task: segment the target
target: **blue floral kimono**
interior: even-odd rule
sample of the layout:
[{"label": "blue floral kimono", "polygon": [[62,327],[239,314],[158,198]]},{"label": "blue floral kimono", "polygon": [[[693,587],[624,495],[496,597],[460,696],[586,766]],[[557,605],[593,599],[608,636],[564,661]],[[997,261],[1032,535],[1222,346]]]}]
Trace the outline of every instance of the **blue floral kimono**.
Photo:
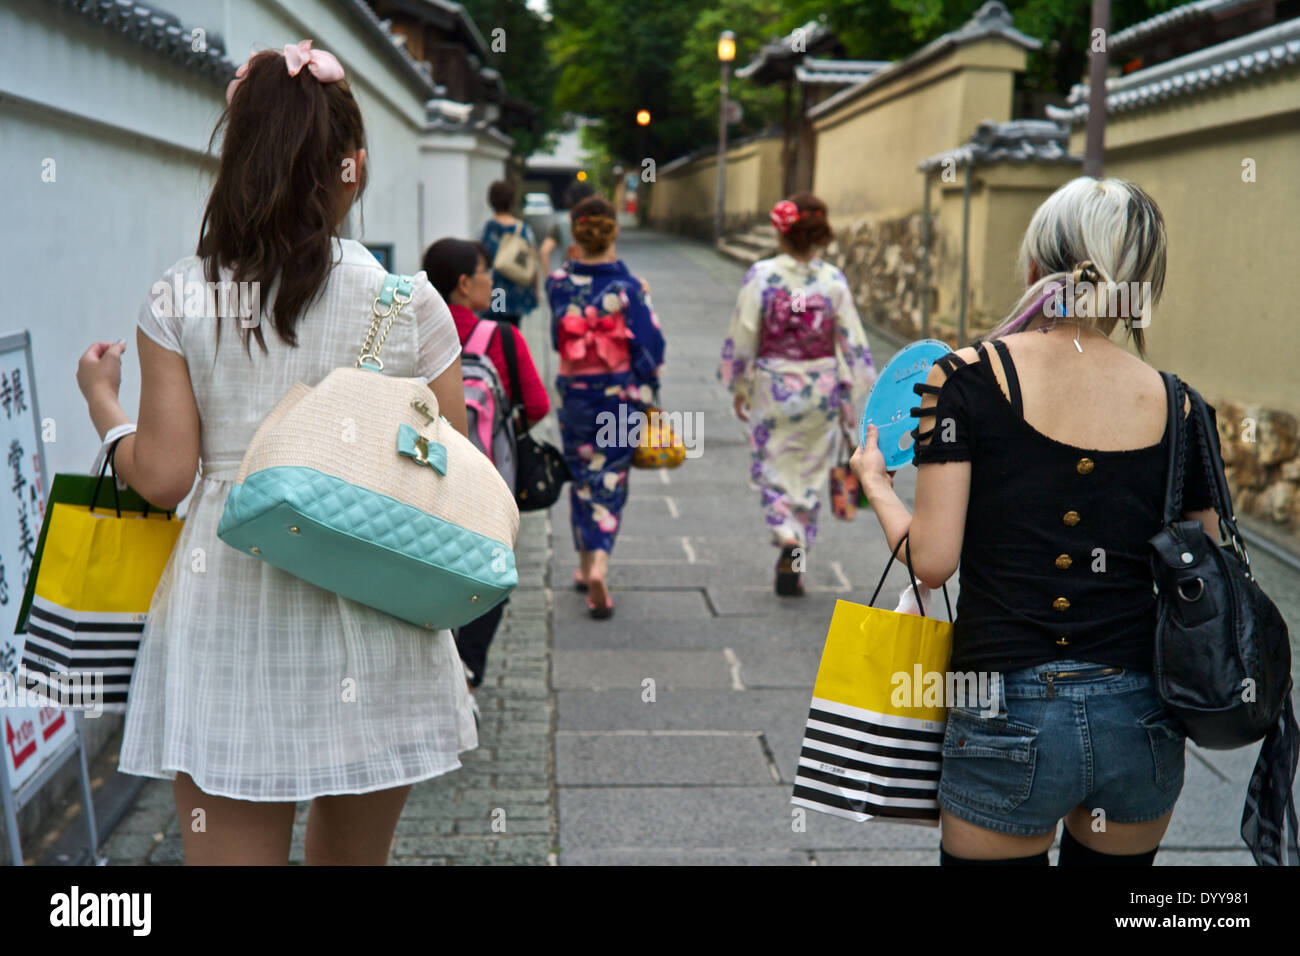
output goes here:
[{"label": "blue floral kimono", "polygon": [[656,315],[640,283],[621,261],[596,265],[567,262],[549,277],[546,285],[552,316],[552,344],[560,354],[560,372],[555,383],[562,403],[557,411],[565,459],[573,476],[570,491],[571,520],[576,550],[612,552],[627,494],[627,478],[634,446],[618,430],[618,423],[651,401],[658,386],[658,372],[664,358],[665,342]]}]

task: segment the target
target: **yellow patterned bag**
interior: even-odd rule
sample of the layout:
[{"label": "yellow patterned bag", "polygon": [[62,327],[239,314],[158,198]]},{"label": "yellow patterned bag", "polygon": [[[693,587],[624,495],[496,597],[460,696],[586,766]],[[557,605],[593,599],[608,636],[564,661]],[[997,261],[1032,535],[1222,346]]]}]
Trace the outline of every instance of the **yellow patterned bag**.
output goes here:
[{"label": "yellow patterned bag", "polygon": [[649,469],[675,468],[682,464],[686,457],[686,449],[681,439],[672,428],[667,417],[662,410],[654,406],[647,406],[645,411],[646,423],[641,441],[633,451],[632,460],[633,467]]}]

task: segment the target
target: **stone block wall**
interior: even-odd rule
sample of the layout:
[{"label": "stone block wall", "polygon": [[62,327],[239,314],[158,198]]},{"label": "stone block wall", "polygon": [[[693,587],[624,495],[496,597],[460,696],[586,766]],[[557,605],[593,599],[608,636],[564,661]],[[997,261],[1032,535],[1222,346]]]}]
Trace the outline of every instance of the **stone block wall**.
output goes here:
[{"label": "stone block wall", "polygon": [[1300,424],[1294,414],[1253,404],[1224,400],[1214,402],[1223,457],[1236,513],[1249,515],[1296,539],[1296,545],[1300,548]]}]

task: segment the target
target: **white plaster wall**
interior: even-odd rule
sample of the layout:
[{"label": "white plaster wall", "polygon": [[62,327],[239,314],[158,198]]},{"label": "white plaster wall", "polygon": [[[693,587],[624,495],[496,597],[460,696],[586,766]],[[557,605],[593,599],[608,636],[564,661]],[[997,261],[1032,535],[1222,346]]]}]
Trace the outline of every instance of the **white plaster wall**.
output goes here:
[{"label": "white plaster wall", "polygon": [[[4,184],[0,269],[0,332],[31,329],[41,415],[55,418],[57,440],[46,448],[51,471],[84,471],[98,443],[74,380],[76,358],[94,340],[128,340],[121,399],[129,412],[137,408],[139,376],[134,354],[136,315],[154,280],[178,258],[192,253],[216,160],[204,152],[224,103],[222,86],[82,16],[38,0],[7,0],[0,8],[0,175]],[[157,0],[187,26],[220,31],[236,64],[252,49],[279,47],[306,37],[341,57],[367,124],[370,175],[360,211],[353,210],[344,232],[371,244],[393,243],[395,269],[416,272],[421,252],[417,196],[421,179],[428,204],[444,206],[441,196],[463,197],[466,171],[462,161],[458,176],[425,167],[418,146],[424,114],[423,96],[352,16],[326,0],[290,3],[279,0]],[[54,159],[55,182],[41,182],[44,159]]]}]

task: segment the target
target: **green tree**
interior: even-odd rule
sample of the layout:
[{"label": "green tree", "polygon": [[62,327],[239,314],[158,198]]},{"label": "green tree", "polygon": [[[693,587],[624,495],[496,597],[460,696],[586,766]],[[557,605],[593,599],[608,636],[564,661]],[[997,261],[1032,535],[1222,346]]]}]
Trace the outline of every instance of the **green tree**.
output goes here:
[{"label": "green tree", "polygon": [[[656,0],[651,4],[635,0],[550,0],[554,28],[551,35],[551,52],[559,72],[555,96],[556,107],[594,119],[598,125],[592,131],[612,157],[634,165],[642,156],[652,156],[663,162],[708,141],[712,117],[695,115],[688,87],[677,75],[677,65],[699,7],[688,0]],[[638,127],[634,119],[639,109],[650,110],[652,121],[648,128]]]},{"label": "green tree", "polygon": [[[985,0],[711,0],[706,5],[692,0],[550,0],[553,21],[548,40],[558,76],[555,89],[555,105],[599,121],[591,133],[607,153],[627,163],[648,155],[662,162],[716,143],[719,73],[715,43],[721,30],[730,29],[737,35],[736,68],[750,61],[763,45],[812,20],[823,19],[843,44],[849,59],[899,60],[969,20]],[[1017,83],[1021,90],[1064,97],[1085,75],[1090,39],[1090,4],[1084,0],[1004,0],[1019,30],[1044,42],[1043,50],[1030,54],[1026,72]],[[744,106],[745,119],[729,133],[738,137],[780,120],[782,90],[733,78],[729,93]],[[1178,5],[1180,0],[1112,0],[1112,26],[1115,31]],[[635,112],[643,107],[652,111],[652,126],[643,132],[634,123]]]},{"label": "green tree", "polygon": [[525,0],[459,0],[486,40],[489,48],[487,65],[501,73],[507,94],[527,102],[537,110],[536,129],[512,128],[511,133],[515,140],[513,153],[525,157],[544,147],[559,124],[559,117],[554,105],[554,91],[558,72],[550,57],[547,37],[551,24],[526,6]]}]

